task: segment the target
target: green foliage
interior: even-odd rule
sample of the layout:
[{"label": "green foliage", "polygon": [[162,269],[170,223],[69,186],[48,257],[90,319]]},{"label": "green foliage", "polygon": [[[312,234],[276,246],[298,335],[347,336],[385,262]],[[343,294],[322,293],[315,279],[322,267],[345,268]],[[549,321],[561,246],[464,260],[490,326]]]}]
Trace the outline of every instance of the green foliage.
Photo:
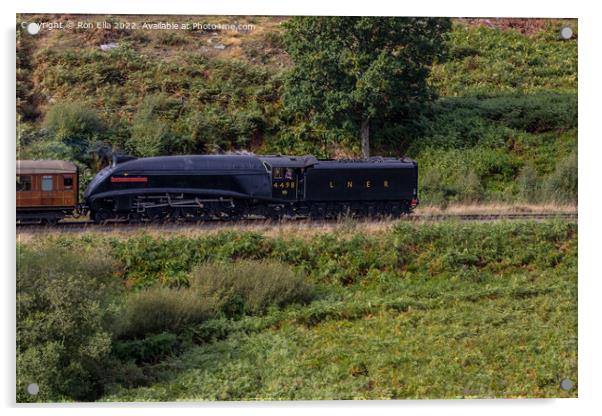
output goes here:
[{"label": "green foliage", "polygon": [[81,160],[85,160],[88,146],[98,140],[100,136],[104,133],[105,126],[94,110],[88,107],[84,103],[78,102],[66,102],[56,104],[51,107],[46,115],[44,125],[52,139],[70,146],[74,149],[74,155]]},{"label": "green foliage", "polygon": [[162,332],[181,333],[185,329],[200,325],[206,321],[222,315],[231,318],[246,314],[253,315],[265,313],[268,307],[281,307],[291,303],[301,303],[309,301],[312,296],[312,287],[305,282],[301,274],[280,263],[272,261],[253,261],[248,260],[229,263],[204,263],[192,271],[187,285],[178,288],[154,287],[136,292],[128,296],[121,312],[114,332],[119,339],[141,339],[151,334],[158,334]]},{"label": "green foliage", "polygon": [[[273,259],[297,266],[309,275],[310,279],[316,282],[325,282],[341,285],[350,285],[363,279],[374,269],[384,268],[386,270],[395,267],[395,259],[389,248],[378,242],[354,234],[352,239],[328,235],[323,235],[316,238],[313,245],[308,247],[305,241],[300,239],[292,239],[286,243],[280,240],[272,241],[256,233],[243,233],[221,232],[214,235],[201,238],[187,238],[177,237],[166,239],[153,238],[145,235],[131,238],[126,241],[112,241],[114,255],[125,265],[124,276],[128,285],[136,287],[146,287],[158,284],[166,286],[178,286],[190,284],[188,274],[195,266],[207,261],[228,261],[232,259],[247,259],[256,260]],[[364,252],[363,256],[356,256],[357,251]]]},{"label": "green foliage", "polygon": [[416,119],[406,127],[407,134],[419,136],[408,149],[409,154],[417,154],[420,150],[428,147],[447,148],[465,148],[479,145],[489,147],[501,147],[514,138],[517,132],[540,133],[577,128],[577,104],[576,95],[542,92],[531,95],[511,95],[468,97],[446,97],[436,101]]},{"label": "green foliage", "polygon": [[[35,240],[25,247],[30,251],[62,247],[55,260],[58,264],[75,246],[82,254],[77,261],[107,249],[126,269],[122,272],[127,281],[144,269],[146,282],[162,283],[162,278],[170,269],[188,277],[175,287],[143,289],[128,293],[113,319],[108,320],[113,342],[97,380],[97,391],[104,391],[103,400],[280,399],[496,397],[575,397],[576,390],[565,392],[558,389],[559,379],[577,379],[576,311],[577,279],[577,223],[564,221],[528,222],[398,224],[387,232],[360,234],[350,227],[328,234],[299,239],[286,236],[271,238],[252,233],[228,232],[196,237],[153,238],[142,236],[119,237],[123,244],[116,244],[115,238],[99,236],[65,236]],[[59,379],[64,366],[47,364],[60,362],[61,346],[47,342],[43,348],[27,349],[27,362],[42,362],[48,378]],[[318,284],[310,299],[297,272],[305,273]],[[79,376],[78,381],[87,388],[95,383]],[[91,290],[89,297],[102,295],[103,291]]]},{"label": "green foliage", "polygon": [[554,91],[574,93],[577,87],[577,39],[563,40],[558,37],[559,25],[550,25],[543,31],[530,36],[511,30],[502,30],[484,27],[472,27],[456,24],[447,41],[449,59],[434,66],[431,72],[430,80],[440,94],[445,96],[505,94],[509,92],[528,93],[546,91]]},{"label": "green foliage", "polygon": [[145,157],[156,156],[163,154],[166,146],[173,138],[174,133],[171,128],[172,121],[176,119],[182,107],[182,101],[171,99],[163,95],[152,95],[145,98],[134,116],[131,129],[131,138],[127,143],[128,149],[133,155]]},{"label": "green foliage", "polygon": [[491,273],[498,274],[512,271],[517,272],[523,267],[530,266],[539,268],[554,267],[560,262],[570,258],[572,263],[574,252],[566,252],[563,245],[568,241],[573,241],[576,234],[576,224],[558,222],[542,223],[497,223],[487,227],[470,224],[443,224],[432,227],[424,227],[417,233],[415,228],[406,224],[399,224],[395,230],[395,246],[407,271],[412,272],[423,271],[442,278],[455,274],[455,278],[471,277],[469,272],[463,276],[456,273],[479,270],[482,274]]},{"label": "green foliage", "polygon": [[[277,256],[288,265],[309,265],[315,278],[331,264],[330,273],[354,260],[356,281],[342,288],[337,280],[322,276],[320,294],[308,305],[293,304],[281,309],[268,308],[265,313],[233,320],[226,317],[208,320],[192,329],[200,344],[188,346],[178,355],[144,368],[147,379],[143,388],[132,382],[116,389],[103,400],[149,400],[356,399],[498,397],[576,397],[577,391],[564,392],[557,385],[563,378],[577,379],[577,224],[569,221],[542,222],[438,223],[425,225],[403,222],[384,234],[317,236],[299,242],[288,237],[266,238],[261,247],[272,247],[265,257]],[[131,357],[153,350],[142,362],[156,362],[175,345],[173,336],[166,334],[130,346]],[[260,247],[247,244],[246,256],[261,256]],[[193,251],[212,236],[205,236],[186,246]],[[222,271],[215,263],[207,268],[208,276]],[[361,263],[373,266],[363,277]]]},{"label": "green foliage", "polygon": [[201,297],[208,300],[218,310],[230,317],[242,314],[249,314],[253,315],[265,313],[269,306],[281,307],[291,303],[307,303],[312,297],[312,287],[305,283],[303,276],[282,263],[271,261],[239,261],[234,263],[208,263],[200,266],[193,271],[190,286],[192,291],[197,291]]},{"label": "green foliage", "polygon": [[[214,144],[226,150],[247,146],[250,140],[264,135],[269,131],[267,120],[274,117],[274,103],[279,97],[279,84],[270,70],[234,61],[210,60],[183,50],[181,58],[173,62],[161,62],[126,44],[106,52],[85,48],[76,55],[70,50],[60,52],[53,49],[40,50],[35,58],[41,63],[36,69],[40,74],[41,83],[38,88],[42,91],[52,91],[55,96],[68,97],[94,96],[98,112],[112,129],[102,139],[116,148],[140,155],[199,153],[215,150]],[[165,35],[165,42],[181,38]]]},{"label": "green foliage", "polygon": [[25,148],[18,148],[17,158],[21,160],[33,159],[68,160],[72,160],[76,159],[73,148],[67,144],[49,139],[35,140],[31,145]]},{"label": "green foliage", "polygon": [[223,261],[242,258],[247,259],[256,259],[263,258],[270,250],[264,238],[256,233],[246,233],[222,232],[208,238],[191,239],[183,238],[159,239],[144,235],[125,241],[115,240],[111,241],[116,258],[123,262],[125,274],[128,284],[137,287],[148,287],[159,283],[165,286],[178,287],[189,283],[188,274],[194,266],[206,261]]},{"label": "green foliage", "polygon": [[177,32],[171,31],[162,32],[159,38],[159,41],[162,45],[174,47],[172,46],[179,46],[187,44],[187,39],[181,36],[179,36]]},{"label": "green foliage", "polygon": [[445,204],[449,202],[475,202],[483,199],[488,200],[499,200],[513,193],[512,185],[521,165],[521,160],[501,149],[493,149],[479,146],[464,150],[455,149],[451,150],[436,150],[432,148],[421,152],[421,159],[425,162],[420,164],[419,187],[421,201],[426,204]]},{"label": "green foliage", "polygon": [[578,200],[578,164],[577,153],[574,152],[566,158],[559,161],[555,171],[549,176],[544,185],[545,192],[548,198],[555,202],[577,204]]},{"label": "green foliage", "polygon": [[[72,400],[93,400],[102,393],[101,377],[104,359],[110,354],[111,335],[107,328],[111,315],[110,303],[117,291],[115,275],[116,265],[108,256],[100,252],[78,254],[56,247],[30,249],[19,245],[17,260],[17,401],[53,401],[65,398]],[[26,386],[30,383],[38,383],[41,392],[36,396],[26,394]]]},{"label": "green foliage", "polygon": [[539,201],[541,198],[541,183],[536,170],[532,164],[526,164],[521,170],[518,178],[519,194],[522,200],[533,203]]},{"label": "green foliage", "polygon": [[179,349],[179,344],[177,336],[172,333],[164,332],[156,335],[151,335],[139,340],[135,340],[119,341],[114,344],[113,349],[113,354],[122,361],[134,360],[137,364],[148,363],[155,363],[167,357],[176,353]]},{"label": "green foliage", "polygon": [[193,291],[183,288],[178,289],[164,288],[149,288],[129,295],[120,313],[117,326],[114,331],[118,338],[143,338],[150,334],[159,334],[163,332],[175,332],[182,331],[185,327],[203,322],[212,316],[212,305]]}]

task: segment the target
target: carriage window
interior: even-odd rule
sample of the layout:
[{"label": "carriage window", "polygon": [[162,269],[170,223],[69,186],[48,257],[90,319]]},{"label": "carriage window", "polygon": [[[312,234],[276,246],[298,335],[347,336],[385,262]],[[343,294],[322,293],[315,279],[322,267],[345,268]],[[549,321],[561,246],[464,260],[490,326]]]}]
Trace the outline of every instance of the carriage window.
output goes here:
[{"label": "carriage window", "polygon": [[64,177],[63,180],[63,188],[66,190],[71,190],[73,186],[73,178],[71,177]]},{"label": "carriage window", "polygon": [[16,191],[31,191],[32,181],[32,177],[30,176],[24,176],[18,175],[16,178]]},{"label": "carriage window", "polygon": [[53,183],[52,176],[43,176],[42,179],[42,191],[52,191],[53,187]]},{"label": "carriage window", "polygon": [[273,171],[273,179],[282,179],[284,175],[284,168],[274,168]]}]

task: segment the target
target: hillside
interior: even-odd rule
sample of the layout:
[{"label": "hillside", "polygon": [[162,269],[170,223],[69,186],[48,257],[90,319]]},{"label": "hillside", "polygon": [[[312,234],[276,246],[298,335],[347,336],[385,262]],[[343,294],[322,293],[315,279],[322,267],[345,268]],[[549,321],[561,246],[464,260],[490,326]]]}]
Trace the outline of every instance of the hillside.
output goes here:
[{"label": "hillside", "polygon": [[[359,141],[355,132],[314,128],[300,116],[287,114],[282,103],[283,79],[291,65],[282,41],[283,17],[178,17],[179,22],[237,23],[246,30],[71,30],[43,31],[34,36],[17,31],[17,62],[18,158],[54,157],[79,161],[87,179],[100,167],[102,156],[113,150],[139,155],[201,153],[222,150],[246,149],[256,152],[313,153],[321,157],[353,157],[359,155]],[[413,120],[402,125],[391,119],[391,126],[375,132],[372,144],[373,154],[394,155],[406,154],[418,160],[421,167],[421,199],[424,204],[446,205],[451,202],[512,201],[577,203],[577,35],[568,41],[559,39],[559,29],[566,24],[577,34],[577,21],[500,19],[478,20],[456,20],[447,42],[447,55],[432,68],[430,83],[440,97]],[[102,19],[113,22],[173,21],[174,16],[109,16]],[[57,16],[57,20],[99,20],[96,16]],[[20,15],[17,22],[48,20],[48,16]]]}]

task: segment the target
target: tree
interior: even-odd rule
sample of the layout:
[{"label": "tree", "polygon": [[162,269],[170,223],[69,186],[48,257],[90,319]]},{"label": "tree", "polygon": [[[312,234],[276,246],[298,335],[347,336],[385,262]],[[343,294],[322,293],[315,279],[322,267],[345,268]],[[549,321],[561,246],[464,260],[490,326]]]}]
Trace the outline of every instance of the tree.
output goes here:
[{"label": "tree", "polygon": [[444,37],[451,27],[450,19],[443,18],[356,17],[294,17],[285,24],[284,40],[286,49],[294,64],[285,84],[284,102],[289,110],[307,115],[315,123],[330,126],[345,126],[360,131],[362,154],[368,158],[371,127],[376,124],[403,122],[411,106],[432,99],[434,95],[427,85],[427,79],[432,63],[444,51]]},{"label": "tree", "polygon": [[68,146],[71,150],[74,158],[81,162],[87,163],[92,155],[90,152],[90,147],[101,141],[106,136],[107,130],[105,124],[98,115],[95,110],[87,106],[82,102],[67,102],[55,104],[51,107],[45,117],[44,124],[50,140],[57,142],[49,147],[58,148],[62,148],[57,144],[62,144]]},{"label": "tree", "polygon": [[78,102],[67,102],[53,105],[49,110],[44,121],[44,126],[55,139],[76,147],[80,146],[85,147],[82,143],[86,143],[95,140],[106,130],[103,122],[98,116],[94,110],[88,107],[84,103]]}]

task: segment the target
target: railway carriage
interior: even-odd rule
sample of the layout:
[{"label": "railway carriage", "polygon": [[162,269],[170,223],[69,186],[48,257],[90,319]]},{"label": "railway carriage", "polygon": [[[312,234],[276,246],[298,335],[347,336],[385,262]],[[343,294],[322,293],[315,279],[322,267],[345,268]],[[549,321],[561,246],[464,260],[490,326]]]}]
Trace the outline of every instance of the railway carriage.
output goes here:
[{"label": "railway carriage", "polygon": [[18,223],[36,222],[54,223],[74,213],[78,204],[78,169],[76,165],[70,162],[54,160],[18,160],[16,167],[16,218]]}]

